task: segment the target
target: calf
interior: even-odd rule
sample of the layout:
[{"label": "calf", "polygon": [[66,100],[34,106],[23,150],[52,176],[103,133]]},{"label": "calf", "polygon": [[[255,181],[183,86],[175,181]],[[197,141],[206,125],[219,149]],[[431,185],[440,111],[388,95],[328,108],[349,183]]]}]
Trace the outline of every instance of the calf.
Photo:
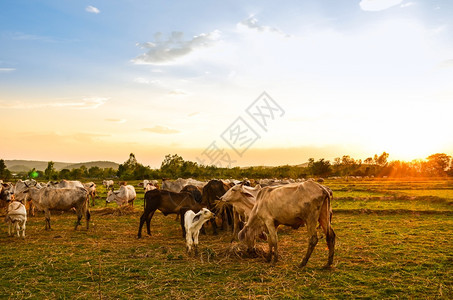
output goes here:
[{"label": "calf", "polygon": [[[17,201],[13,201],[9,203],[7,210],[7,214],[5,220],[8,224],[8,235],[11,236],[14,234],[14,229],[16,232],[18,237],[22,236],[22,238],[25,238],[25,230],[27,218],[27,214],[25,206],[21,203]],[[13,225],[13,232],[11,232],[11,228]]]},{"label": "calf", "polygon": [[144,212],[140,219],[140,223],[138,233],[138,238],[141,238],[141,234],[142,228],[146,220],[148,236],[151,234],[150,229],[150,223],[153,216],[156,210],[160,210],[166,217],[169,214],[176,214],[180,213],[181,208],[185,207],[196,212],[200,211],[202,208],[201,204],[197,203],[192,195],[192,194],[186,192],[178,193],[162,190],[154,189],[156,190],[146,191],[144,199]]},{"label": "calf", "polygon": [[204,223],[215,217],[213,213],[206,208],[204,208],[196,214],[191,210],[186,211],[182,216],[182,221],[180,222],[184,224],[186,243],[187,252],[190,254],[193,248],[196,256],[198,253],[198,238],[200,230]]},{"label": "calf", "polygon": [[84,188],[87,190],[88,194],[91,199],[91,205],[94,206],[95,206],[96,190],[96,184],[94,182],[91,182],[87,183],[83,183]]}]

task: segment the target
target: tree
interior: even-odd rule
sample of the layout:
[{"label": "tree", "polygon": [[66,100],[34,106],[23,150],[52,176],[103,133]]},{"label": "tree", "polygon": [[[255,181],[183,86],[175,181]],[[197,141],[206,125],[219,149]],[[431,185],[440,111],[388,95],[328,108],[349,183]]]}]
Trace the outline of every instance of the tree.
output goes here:
[{"label": "tree", "polygon": [[44,172],[45,176],[47,180],[51,180],[55,174],[56,172],[54,168],[54,163],[53,161],[49,161],[47,167]]},{"label": "tree", "polygon": [[3,159],[1,159],[0,162],[0,179],[4,180],[8,180],[11,176],[11,172],[7,169],[6,165]]},{"label": "tree", "polygon": [[309,161],[308,165],[308,169],[311,174],[315,176],[326,176],[330,174],[332,170],[331,169],[331,162],[322,158],[315,162],[313,158],[310,158]]},{"label": "tree", "polygon": [[161,165],[161,171],[163,176],[171,178],[176,178],[180,176],[181,176],[181,171],[184,163],[184,159],[180,156],[176,154],[172,155],[169,154],[165,156],[164,160]]},{"label": "tree", "polygon": [[376,164],[383,167],[384,166],[387,164],[387,160],[389,156],[389,154],[385,152],[383,152],[378,158],[376,154],[375,157]]},{"label": "tree", "polygon": [[71,173],[71,171],[70,170],[65,168],[66,169],[62,169],[59,173],[59,178],[62,179],[70,179]]},{"label": "tree", "polygon": [[70,172],[70,176],[73,180],[74,179],[78,180],[83,178],[84,174],[84,173],[83,169],[79,168],[73,168]]},{"label": "tree", "polygon": [[93,166],[88,169],[88,176],[91,178],[102,178],[102,176],[103,170],[97,166]]},{"label": "tree", "polygon": [[445,176],[447,173],[448,167],[450,166],[451,156],[449,156],[443,153],[438,153],[436,154],[430,155],[427,159],[426,169],[428,173],[432,176]]}]

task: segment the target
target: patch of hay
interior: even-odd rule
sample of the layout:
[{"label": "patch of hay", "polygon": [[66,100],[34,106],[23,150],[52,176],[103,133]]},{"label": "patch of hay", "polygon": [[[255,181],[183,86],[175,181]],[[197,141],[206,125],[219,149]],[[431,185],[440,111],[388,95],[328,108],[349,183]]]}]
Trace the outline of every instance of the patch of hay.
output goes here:
[{"label": "patch of hay", "polygon": [[257,245],[252,249],[250,251],[248,250],[246,245],[241,243],[231,243],[228,247],[223,249],[219,251],[219,256],[221,256],[227,258],[235,257],[243,259],[248,258],[256,258],[258,257],[265,258],[266,253],[265,250]]},{"label": "patch of hay", "polygon": [[114,208],[112,207],[108,207],[96,210],[92,210],[91,212],[92,214],[103,215],[112,215],[117,216],[128,215],[132,215],[136,213],[136,212],[133,207],[129,206],[123,206],[121,207]]}]

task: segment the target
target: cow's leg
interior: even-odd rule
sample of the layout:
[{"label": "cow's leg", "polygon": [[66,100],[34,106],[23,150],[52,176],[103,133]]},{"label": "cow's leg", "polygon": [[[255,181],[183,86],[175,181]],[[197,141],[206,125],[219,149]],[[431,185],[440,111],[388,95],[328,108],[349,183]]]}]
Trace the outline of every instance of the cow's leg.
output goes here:
[{"label": "cow's leg", "polygon": [[17,221],[15,222],[16,226],[16,233],[17,237],[20,237],[20,223],[19,225],[20,221]]},{"label": "cow's leg", "polygon": [[81,226],[82,213],[78,211],[77,214],[77,219],[74,230],[77,230],[77,228],[80,224]]},{"label": "cow's leg", "polygon": [[330,268],[333,263],[335,244],[335,233],[332,227],[331,226],[331,213],[326,201],[325,202],[321,211],[319,222],[323,230],[326,237],[326,240],[329,251],[328,261],[324,268]]},{"label": "cow's leg", "polygon": [[140,218],[140,222],[139,226],[138,233],[137,237],[140,238],[141,238],[141,234],[143,225],[145,223],[146,219],[146,212],[144,212]]},{"label": "cow's leg", "polygon": [[336,236],[334,231],[332,228],[328,228],[330,229],[326,236],[326,239],[329,251],[328,261],[326,265],[323,267],[327,268],[330,268],[333,263],[334,254],[335,244],[335,236]]},{"label": "cow's leg", "polygon": [[88,231],[89,227],[89,222],[91,218],[91,215],[89,210],[88,207],[85,214],[86,220],[86,228]]},{"label": "cow's leg", "polygon": [[269,246],[269,252],[267,257],[267,261],[270,262],[272,261],[272,256],[274,256],[274,261],[272,262],[276,263],[278,260],[278,250],[277,246],[278,240],[277,231],[275,226],[273,220],[270,220],[265,222],[265,224],[268,230],[269,234],[268,240]]},{"label": "cow's leg", "polygon": [[187,253],[190,253],[192,249],[193,241],[192,233],[189,229],[189,232],[186,233],[186,247]]},{"label": "cow's leg", "polygon": [[213,230],[213,235],[217,235],[218,234],[217,229],[216,219],[214,218],[210,220]]},{"label": "cow's leg", "polygon": [[195,255],[198,255],[198,244],[199,244],[198,240],[199,234],[199,230],[195,232],[194,233],[194,241]]},{"label": "cow's leg", "polygon": [[47,209],[45,209],[45,215],[46,225],[45,229],[47,230],[51,230],[50,217],[50,211]]},{"label": "cow's leg", "polygon": [[308,241],[308,246],[306,254],[299,266],[304,267],[307,263],[318,241],[318,239],[316,229],[317,221],[312,219],[307,221]]},{"label": "cow's leg", "polygon": [[238,212],[233,207],[233,236],[231,242],[238,239],[239,228],[240,218]]},{"label": "cow's leg", "polygon": [[26,225],[26,221],[24,220],[21,227],[22,234],[22,238],[25,238],[25,231]]},{"label": "cow's leg", "polygon": [[226,210],[227,222],[227,229],[228,231],[232,231],[234,230],[233,217],[234,219],[233,212],[233,208],[230,206],[228,206]]},{"label": "cow's leg", "polygon": [[155,210],[151,211],[151,212],[146,220],[147,230],[147,234],[150,235],[151,235],[150,227],[150,223],[153,216],[156,210]]}]

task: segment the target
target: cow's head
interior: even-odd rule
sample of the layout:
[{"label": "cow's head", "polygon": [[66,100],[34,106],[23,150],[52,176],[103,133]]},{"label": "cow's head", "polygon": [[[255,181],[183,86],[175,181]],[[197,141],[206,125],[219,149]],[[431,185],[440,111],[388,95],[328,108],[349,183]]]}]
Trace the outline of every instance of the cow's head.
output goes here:
[{"label": "cow's head", "polygon": [[243,199],[255,198],[255,196],[251,194],[248,190],[245,189],[243,184],[239,184],[234,186],[227,191],[220,199],[221,200],[225,202],[237,202],[242,200]]},{"label": "cow's head", "polygon": [[116,197],[119,192],[116,192],[112,190],[110,191],[108,191],[107,197],[106,199],[106,203],[109,203],[115,200]]}]

